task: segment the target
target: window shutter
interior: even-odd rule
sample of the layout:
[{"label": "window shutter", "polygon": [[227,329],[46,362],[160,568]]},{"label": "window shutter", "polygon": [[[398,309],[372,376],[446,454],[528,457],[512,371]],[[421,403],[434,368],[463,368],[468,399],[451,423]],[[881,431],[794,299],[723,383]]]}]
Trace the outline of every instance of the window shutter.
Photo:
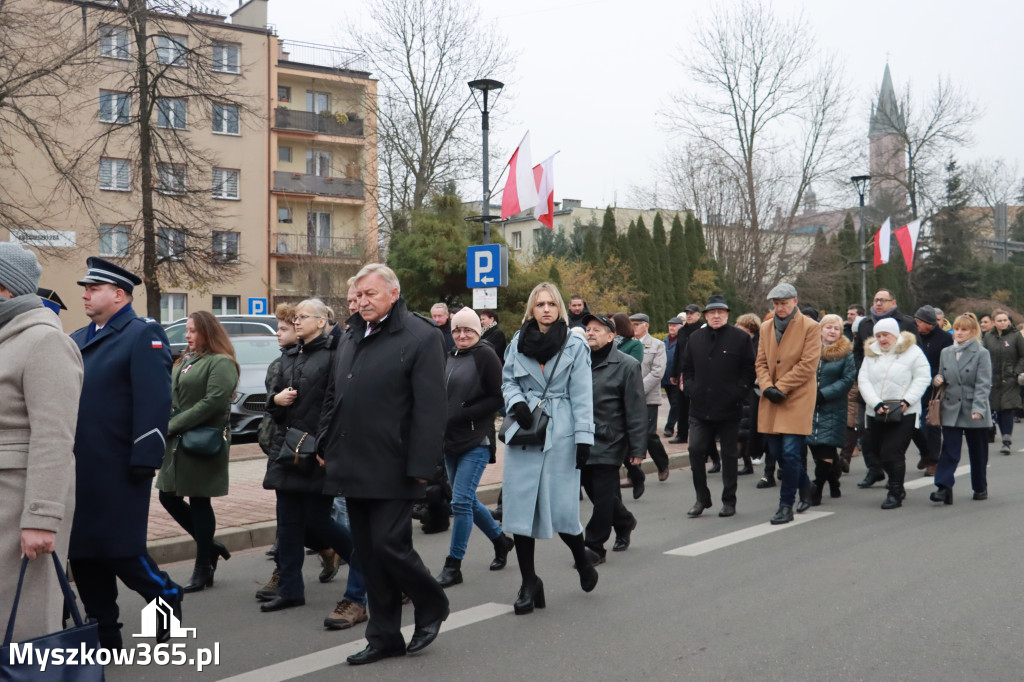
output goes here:
[{"label": "window shutter", "polygon": [[213,196],[218,197],[223,196],[223,182],[221,169],[215,168],[212,171],[212,190]]},{"label": "window shutter", "polygon": [[186,127],[186,108],[185,101],[181,99],[173,100],[174,120],[174,127],[182,129]]},{"label": "window shutter", "polygon": [[117,189],[130,189],[130,167],[126,161],[117,161]]},{"label": "window shutter", "polygon": [[226,195],[231,198],[238,198],[239,194],[239,173],[236,169],[235,171],[226,171],[227,188]]},{"label": "window shutter", "polygon": [[231,45],[233,46],[227,46],[226,50],[227,54],[227,71],[236,72],[239,70],[239,56],[240,48],[237,46]]},{"label": "window shutter", "polygon": [[117,123],[126,123],[130,120],[131,106],[131,99],[129,95],[125,94],[116,94],[117,118]]},{"label": "window shutter", "polygon": [[101,121],[110,121],[113,117],[113,113],[112,99],[113,93],[100,90],[100,111],[99,115]]},{"label": "window shutter", "polygon": [[224,132],[223,127],[223,106],[214,103],[212,106],[213,132]]},{"label": "window shutter", "polygon": [[227,115],[226,128],[227,126],[227,132],[237,134],[239,131],[239,115],[238,108],[233,106],[225,107]]},{"label": "window shutter", "polygon": [[111,188],[113,183],[113,173],[111,159],[100,159],[100,184],[101,188]]}]

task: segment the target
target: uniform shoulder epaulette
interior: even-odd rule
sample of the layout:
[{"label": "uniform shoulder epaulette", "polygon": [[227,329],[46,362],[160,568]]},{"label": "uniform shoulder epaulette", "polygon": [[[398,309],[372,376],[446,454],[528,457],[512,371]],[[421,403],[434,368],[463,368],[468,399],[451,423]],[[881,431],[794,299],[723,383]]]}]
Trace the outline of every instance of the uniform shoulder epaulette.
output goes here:
[{"label": "uniform shoulder epaulette", "polygon": [[159,322],[153,318],[147,317],[140,317],[141,320],[148,324],[150,323],[159,324]]}]

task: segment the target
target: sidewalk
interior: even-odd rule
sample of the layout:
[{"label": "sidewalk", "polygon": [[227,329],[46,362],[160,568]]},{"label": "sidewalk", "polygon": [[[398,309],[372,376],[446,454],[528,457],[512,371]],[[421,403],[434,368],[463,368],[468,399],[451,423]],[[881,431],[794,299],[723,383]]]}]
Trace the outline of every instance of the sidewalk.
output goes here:
[{"label": "sidewalk", "polygon": [[[276,531],[275,516],[276,497],[273,491],[263,489],[262,483],[266,469],[266,457],[257,443],[232,445],[229,466],[230,487],[228,496],[211,499],[217,522],[216,537],[232,551],[267,546],[273,543]],[[158,501],[158,492],[154,489],[152,493],[148,533],[148,542],[151,555],[159,564],[194,559],[194,544],[190,537],[182,534],[182,529],[167,513]],[[504,446],[499,443],[495,463],[487,466],[477,492],[479,499],[486,505],[496,504],[502,478]],[[662,442],[670,458],[670,468],[676,469],[690,465],[686,444],[671,444],[662,436]],[[669,406],[664,402],[659,411],[659,436]],[[649,475],[656,470],[652,461],[646,458],[643,468]]]}]

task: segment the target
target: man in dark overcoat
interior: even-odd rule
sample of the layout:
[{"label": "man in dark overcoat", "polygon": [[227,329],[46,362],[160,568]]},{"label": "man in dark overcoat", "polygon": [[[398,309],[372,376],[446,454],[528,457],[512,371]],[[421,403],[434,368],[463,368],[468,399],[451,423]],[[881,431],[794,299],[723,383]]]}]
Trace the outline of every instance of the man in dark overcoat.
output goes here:
[{"label": "man in dark overcoat", "polygon": [[[445,358],[440,330],[429,320],[407,310],[396,274],[385,265],[368,264],[356,276],[358,312],[347,320],[348,327],[337,350],[321,422],[319,444],[326,463],[325,494],[346,496],[354,544],[366,574],[370,618],[366,629],[367,648],[347,659],[353,666],[420,651],[433,641],[450,610],[443,590],[424,565],[412,545],[411,509],[413,501],[423,496],[426,480],[434,476],[442,458],[447,399],[444,377]],[[400,630],[403,592],[415,605],[415,630],[407,648]]]},{"label": "man in dark overcoat", "polygon": [[[137,316],[131,306],[133,287],[142,283],[140,278],[115,264],[93,256],[87,260],[88,274],[77,283],[83,287],[84,308],[92,322],[70,335],[81,351],[84,364],[84,377],[74,449],[76,464],[76,506],[70,540],[69,556],[76,584],[88,615],[99,621],[100,645],[114,650],[122,647],[116,578],[149,602],[159,596],[180,615],[181,590],[147,553],[147,528],[153,476],[161,465],[171,405],[171,357],[167,337],[159,322]],[[158,630],[158,641],[166,641],[170,635],[163,623]]]}]

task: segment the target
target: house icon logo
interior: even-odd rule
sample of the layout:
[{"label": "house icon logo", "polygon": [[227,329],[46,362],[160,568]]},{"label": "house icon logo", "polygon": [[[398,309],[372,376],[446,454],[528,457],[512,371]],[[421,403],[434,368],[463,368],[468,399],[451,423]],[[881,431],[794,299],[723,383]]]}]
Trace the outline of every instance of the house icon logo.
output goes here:
[{"label": "house icon logo", "polygon": [[196,628],[182,628],[178,619],[174,614],[171,606],[164,601],[162,597],[157,597],[143,608],[141,614],[141,632],[132,636],[138,638],[152,638],[157,636],[158,630],[163,629],[169,632],[170,638],[186,638],[191,634],[192,639],[196,637]]}]

